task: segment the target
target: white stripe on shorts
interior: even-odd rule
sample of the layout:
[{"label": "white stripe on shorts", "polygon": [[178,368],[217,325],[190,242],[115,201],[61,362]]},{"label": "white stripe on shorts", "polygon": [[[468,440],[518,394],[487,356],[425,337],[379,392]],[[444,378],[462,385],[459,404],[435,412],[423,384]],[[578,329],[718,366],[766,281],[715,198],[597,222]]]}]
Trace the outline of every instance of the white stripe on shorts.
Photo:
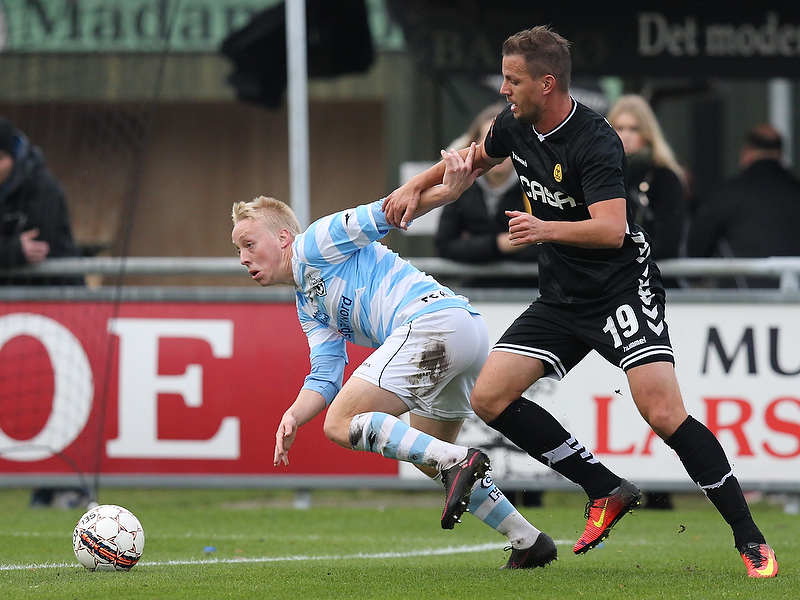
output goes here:
[{"label": "white stripe on shorts", "polygon": [[624,370],[634,363],[644,358],[656,355],[665,355],[672,356],[674,361],[674,354],[671,347],[664,345],[657,345],[639,349],[629,355],[624,357],[620,362],[620,367]]},{"label": "white stripe on shorts", "polygon": [[492,351],[502,351],[530,357],[538,359],[551,365],[555,371],[554,375],[557,380],[561,379],[566,375],[567,371],[557,356],[551,352],[536,348],[507,343],[498,343],[492,349]]}]

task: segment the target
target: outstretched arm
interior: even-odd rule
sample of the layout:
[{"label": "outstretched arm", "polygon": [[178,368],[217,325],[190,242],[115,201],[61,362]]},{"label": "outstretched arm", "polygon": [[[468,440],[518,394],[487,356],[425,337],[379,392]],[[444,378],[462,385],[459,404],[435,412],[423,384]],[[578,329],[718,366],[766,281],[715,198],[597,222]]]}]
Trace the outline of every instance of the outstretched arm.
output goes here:
[{"label": "outstretched arm", "polygon": [[[475,178],[500,163],[503,159],[494,159],[486,155],[483,149],[483,144],[477,145],[473,143],[470,147],[459,151],[452,150],[448,152],[442,151],[443,160],[424,172],[417,175],[387,196],[383,206],[388,224],[399,229],[406,229],[413,217],[419,216],[437,207],[454,201],[471,185]],[[452,189],[437,190],[433,187],[444,183],[448,168],[453,176],[459,178],[464,174],[462,170],[466,168],[470,178],[469,185],[461,187],[466,180],[459,180]],[[430,194],[423,202],[422,195],[426,192]]]},{"label": "outstretched arm", "polygon": [[326,408],[325,398],[318,392],[306,389],[302,389],[294,402],[284,414],[282,418],[276,433],[276,440],[273,465],[277,467],[282,463],[289,465],[288,452],[294,441],[299,427],[312,419]]},{"label": "outstretched arm", "polygon": [[468,149],[466,156],[462,157],[460,153],[453,149],[448,152],[441,150],[442,162],[446,166],[441,185],[437,185],[424,190],[420,196],[419,202],[411,218],[417,218],[436,208],[450,203],[459,198],[474,182],[477,177],[482,173],[482,169],[473,167],[476,146],[474,142]]}]

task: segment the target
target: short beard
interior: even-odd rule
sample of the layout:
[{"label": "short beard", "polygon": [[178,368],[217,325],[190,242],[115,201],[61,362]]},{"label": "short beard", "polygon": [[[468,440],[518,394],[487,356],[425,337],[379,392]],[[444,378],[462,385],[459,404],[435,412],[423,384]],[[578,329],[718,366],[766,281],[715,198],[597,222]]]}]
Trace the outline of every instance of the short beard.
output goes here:
[{"label": "short beard", "polygon": [[544,110],[539,106],[535,106],[525,113],[518,113],[514,116],[521,122],[529,125],[536,126],[541,120],[543,116]]}]

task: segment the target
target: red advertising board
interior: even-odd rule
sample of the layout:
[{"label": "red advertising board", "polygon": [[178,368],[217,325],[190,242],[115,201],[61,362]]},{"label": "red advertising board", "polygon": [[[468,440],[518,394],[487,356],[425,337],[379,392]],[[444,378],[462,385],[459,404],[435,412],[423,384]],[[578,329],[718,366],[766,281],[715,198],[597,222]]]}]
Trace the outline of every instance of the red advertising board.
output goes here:
[{"label": "red advertising board", "polygon": [[[292,403],[309,368],[307,343],[291,303],[80,302],[7,302],[0,304],[0,474],[71,474],[76,471],[109,475],[240,475],[245,476],[328,475],[397,475],[397,463],[373,454],[343,449],[326,439],[322,431],[323,415],[302,427],[290,452],[290,466],[273,467],[274,432],[285,409]],[[370,350],[349,345],[350,364],[346,375],[366,357]]]},{"label": "red advertising board", "polygon": [[[28,478],[71,477],[76,473],[98,473],[108,481],[229,485],[238,476],[241,485],[304,487],[354,484],[415,486],[431,483],[412,466],[368,453],[343,449],[324,438],[322,415],[301,428],[286,467],[272,466],[275,430],[284,411],[293,401],[308,370],[308,347],[291,302],[94,301],[7,301],[0,303],[0,486]],[[678,359],[676,368],[687,410],[711,429],[720,439],[740,481],[749,489],[800,490],[800,398],[797,393],[800,370],[800,309],[796,303],[672,303],[669,313],[671,339]],[[635,409],[623,372],[593,352],[560,382],[543,379],[525,393],[551,411],[598,459],[629,479],[661,489],[695,488],[672,450],[654,435]],[[458,443],[482,447],[491,455],[493,479],[509,487],[559,486],[561,477],[505,440],[477,418],[465,421]],[[487,323],[491,339],[497,339],[524,303],[475,302]],[[350,346],[348,376],[371,350]]]}]

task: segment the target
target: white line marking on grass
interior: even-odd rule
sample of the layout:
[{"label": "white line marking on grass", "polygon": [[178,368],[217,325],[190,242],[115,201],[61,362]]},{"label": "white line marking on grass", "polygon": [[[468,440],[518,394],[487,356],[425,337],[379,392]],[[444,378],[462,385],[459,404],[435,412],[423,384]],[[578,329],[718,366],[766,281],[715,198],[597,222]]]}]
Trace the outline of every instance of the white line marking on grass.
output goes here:
[{"label": "white line marking on grass", "polygon": [[[402,558],[426,556],[435,556],[481,552],[502,548],[504,544],[488,544],[455,546],[415,550],[404,552],[361,553],[345,555],[327,555],[313,556],[301,555],[278,557],[269,557],[249,558],[241,557],[226,559],[215,558],[159,561],[143,561],[137,564],[144,566],[175,566],[243,563],[259,563],[305,561],[332,560],[372,559],[383,558]],[[11,571],[77,567],[77,563],[42,563],[40,564],[18,565],[0,565],[0,571]]]}]

